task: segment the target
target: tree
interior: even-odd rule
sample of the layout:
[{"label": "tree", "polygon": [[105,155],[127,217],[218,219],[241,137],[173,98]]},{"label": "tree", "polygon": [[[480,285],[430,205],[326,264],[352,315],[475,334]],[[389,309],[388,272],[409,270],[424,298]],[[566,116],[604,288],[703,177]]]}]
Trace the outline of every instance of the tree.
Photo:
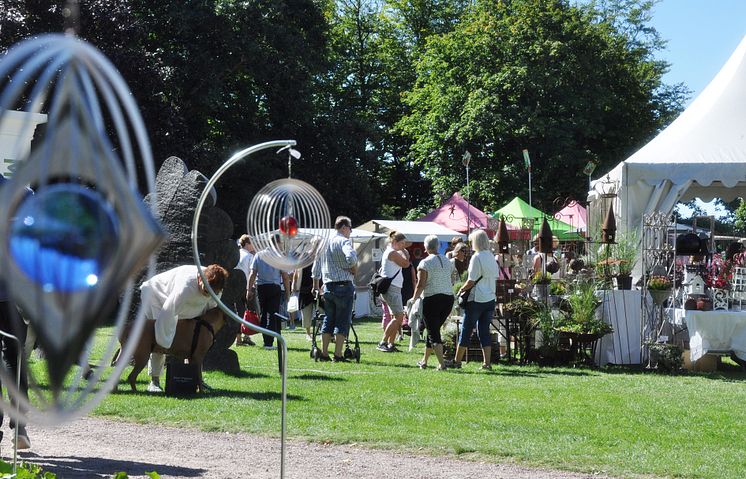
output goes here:
[{"label": "tree", "polygon": [[[422,168],[438,193],[447,194],[458,189],[462,183],[458,161],[465,150],[472,152],[472,200],[489,212],[514,195],[527,196],[526,175],[520,153],[523,148],[530,149],[537,206],[548,209],[557,196],[584,198],[587,186],[581,167],[589,160],[596,160],[602,169],[615,164],[645,142],[670,119],[679,99],[676,92],[659,88],[666,64],[652,60],[652,46],[632,41],[634,34],[620,29],[598,9],[573,6],[566,0],[515,0],[508,2],[478,0],[452,32],[430,38],[427,50],[417,64],[418,79],[415,88],[405,96],[411,112],[398,123],[399,130],[413,141],[410,156]],[[634,2],[641,10],[650,6]]]}]

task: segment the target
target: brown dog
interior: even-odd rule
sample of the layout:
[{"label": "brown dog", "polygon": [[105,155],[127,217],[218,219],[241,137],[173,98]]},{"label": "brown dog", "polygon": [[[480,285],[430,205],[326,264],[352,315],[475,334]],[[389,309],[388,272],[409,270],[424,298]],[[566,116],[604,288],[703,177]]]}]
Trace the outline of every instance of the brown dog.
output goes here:
[{"label": "brown dog", "polygon": [[[133,360],[134,366],[127,379],[132,391],[136,391],[136,378],[146,365],[151,352],[163,353],[183,360],[189,358],[198,319],[204,321],[209,327],[202,324],[198,331],[198,340],[190,363],[199,365],[199,389],[202,393],[202,363],[207,353],[213,344],[215,335],[226,323],[224,314],[220,308],[215,308],[208,311],[199,318],[178,320],[174,339],[170,348],[166,349],[157,344],[155,338],[155,320],[146,320],[141,336],[133,354]],[[120,345],[125,345],[130,333],[131,324],[126,324],[120,338]],[[119,352],[118,352],[114,361],[118,360]]]}]

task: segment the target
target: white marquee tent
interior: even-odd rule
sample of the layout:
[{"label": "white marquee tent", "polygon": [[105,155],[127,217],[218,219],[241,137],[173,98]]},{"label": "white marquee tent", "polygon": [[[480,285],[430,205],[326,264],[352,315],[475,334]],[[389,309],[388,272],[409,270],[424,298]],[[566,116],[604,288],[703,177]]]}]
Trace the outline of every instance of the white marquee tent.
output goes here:
[{"label": "white marquee tent", "polygon": [[[675,121],[641,149],[608,173],[608,178],[615,184],[617,197],[614,211],[620,220],[617,224],[621,230],[639,229],[644,215],[655,211],[671,212],[677,203],[698,197],[706,201],[716,197],[731,200],[739,196],[746,196],[746,36],[731,57],[707,87]],[[591,189],[589,199],[597,199],[598,193]],[[594,188],[605,178],[595,182]]]}]

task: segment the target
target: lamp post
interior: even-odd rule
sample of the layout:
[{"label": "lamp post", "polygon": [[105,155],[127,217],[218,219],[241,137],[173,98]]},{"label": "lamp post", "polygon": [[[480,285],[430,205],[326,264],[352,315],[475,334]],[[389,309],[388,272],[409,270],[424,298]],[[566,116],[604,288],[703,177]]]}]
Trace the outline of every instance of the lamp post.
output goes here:
[{"label": "lamp post", "polygon": [[466,169],[467,196],[467,239],[470,234],[471,225],[470,216],[470,200],[469,177],[469,165],[471,158],[471,154],[467,149],[462,156],[462,163]]}]

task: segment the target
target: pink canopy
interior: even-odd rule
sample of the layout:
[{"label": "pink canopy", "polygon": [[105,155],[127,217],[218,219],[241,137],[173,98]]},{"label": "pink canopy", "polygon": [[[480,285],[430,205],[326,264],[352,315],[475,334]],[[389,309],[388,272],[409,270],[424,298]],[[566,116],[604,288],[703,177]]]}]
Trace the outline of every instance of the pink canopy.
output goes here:
[{"label": "pink canopy", "polygon": [[576,231],[587,231],[587,209],[576,203],[575,204],[565,207],[554,215],[559,220],[572,226]]},{"label": "pink canopy", "polygon": [[[450,198],[439,207],[416,221],[429,221],[434,222],[452,230],[464,233],[470,230],[481,228],[488,230],[492,237],[497,227],[497,221],[482,211],[471,205],[457,192],[453,194]],[[468,227],[467,220],[471,226],[472,227]]]}]

